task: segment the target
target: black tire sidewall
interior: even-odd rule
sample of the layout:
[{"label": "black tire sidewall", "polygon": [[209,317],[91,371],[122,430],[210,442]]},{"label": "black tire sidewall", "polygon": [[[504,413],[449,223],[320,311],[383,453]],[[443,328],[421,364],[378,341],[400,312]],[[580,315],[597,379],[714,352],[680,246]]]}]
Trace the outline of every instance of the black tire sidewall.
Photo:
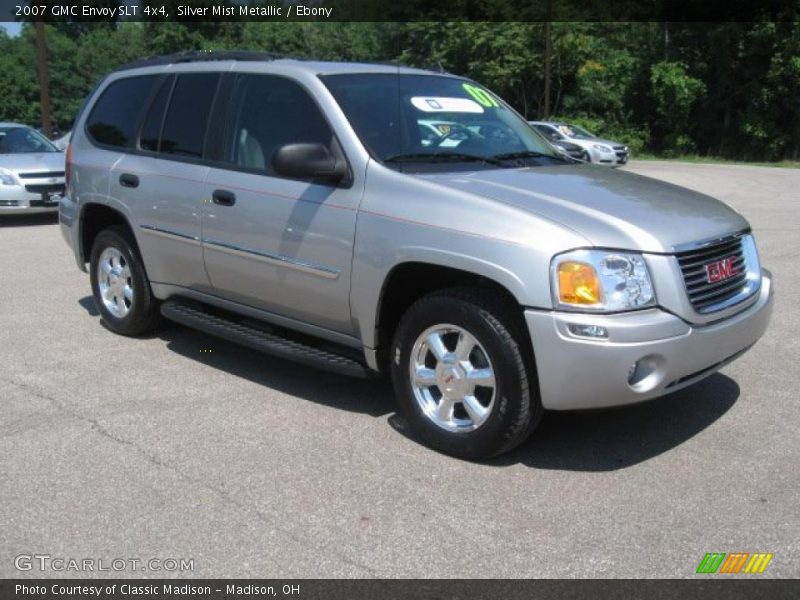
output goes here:
[{"label": "black tire sidewall", "polygon": [[[116,333],[124,335],[137,335],[147,329],[153,319],[154,304],[151,290],[140,257],[128,238],[128,233],[117,228],[109,228],[100,232],[95,239],[90,258],[90,275],[92,292],[96,304],[107,327]],[[99,290],[97,268],[100,256],[106,249],[111,247],[117,249],[130,266],[131,276],[131,282],[134,294],[132,305],[130,310],[126,316],[121,318],[114,315],[106,308]]]},{"label": "black tire sidewall", "polygon": [[[531,398],[525,365],[519,346],[504,325],[488,310],[460,299],[433,296],[425,299],[410,309],[402,319],[393,344],[391,355],[392,378],[399,407],[417,433],[426,444],[449,455],[470,459],[486,458],[504,451],[518,426],[519,420],[529,414]],[[429,327],[447,323],[463,327],[477,339],[488,354],[494,370],[496,383],[494,404],[488,420],[475,431],[461,433],[450,432],[438,426],[424,415],[414,395],[409,375],[409,363],[411,351],[418,336]]]}]

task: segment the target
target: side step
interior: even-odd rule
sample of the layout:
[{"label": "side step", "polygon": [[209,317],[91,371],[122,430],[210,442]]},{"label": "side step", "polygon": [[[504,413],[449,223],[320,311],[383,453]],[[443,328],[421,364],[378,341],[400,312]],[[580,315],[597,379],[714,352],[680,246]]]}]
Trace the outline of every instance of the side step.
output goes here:
[{"label": "side step", "polygon": [[185,303],[178,300],[167,300],[161,306],[161,313],[165,318],[212,335],[268,354],[340,374],[364,378],[372,376],[371,370],[352,358],[271,333],[206,312],[200,305]]}]

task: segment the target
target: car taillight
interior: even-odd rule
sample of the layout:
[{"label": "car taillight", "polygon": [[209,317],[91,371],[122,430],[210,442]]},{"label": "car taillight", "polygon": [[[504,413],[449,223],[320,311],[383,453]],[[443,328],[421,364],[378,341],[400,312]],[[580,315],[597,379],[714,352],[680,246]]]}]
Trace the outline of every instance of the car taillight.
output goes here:
[{"label": "car taillight", "polygon": [[65,186],[68,190],[70,184],[72,165],[72,148],[71,144],[68,144],[66,149],[65,156]]}]

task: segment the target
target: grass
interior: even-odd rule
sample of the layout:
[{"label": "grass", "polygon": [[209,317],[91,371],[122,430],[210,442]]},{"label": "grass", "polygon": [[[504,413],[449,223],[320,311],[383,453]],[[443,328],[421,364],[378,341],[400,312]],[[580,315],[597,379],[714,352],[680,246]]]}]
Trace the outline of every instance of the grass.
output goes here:
[{"label": "grass", "polygon": [[800,161],[785,160],[774,162],[733,160],[709,156],[691,155],[683,155],[672,157],[664,157],[646,153],[642,153],[631,157],[635,160],[668,161],[697,163],[742,165],[759,166],[782,168],[800,168]]}]

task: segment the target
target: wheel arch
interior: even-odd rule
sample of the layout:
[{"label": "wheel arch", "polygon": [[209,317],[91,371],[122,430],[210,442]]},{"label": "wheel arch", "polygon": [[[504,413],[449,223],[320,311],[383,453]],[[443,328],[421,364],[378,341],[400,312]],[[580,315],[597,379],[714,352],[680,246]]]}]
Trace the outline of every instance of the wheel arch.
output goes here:
[{"label": "wheel arch", "polygon": [[134,230],[127,215],[122,210],[103,203],[90,202],[85,204],[82,208],[79,222],[80,226],[78,239],[80,244],[79,255],[84,264],[89,262],[93,243],[97,236],[102,230],[115,225],[121,225],[127,229],[138,248],[138,244]]},{"label": "wheel arch", "polygon": [[522,319],[522,297],[524,297],[524,285],[511,272],[493,265],[487,268],[487,263],[481,263],[480,268],[470,268],[463,264],[454,266],[442,260],[428,258],[399,262],[392,266],[385,274],[374,306],[373,327],[365,329],[367,334],[371,334],[371,339],[365,341],[365,345],[376,349],[375,359],[378,367],[382,370],[386,367],[389,347],[400,319],[406,310],[417,300],[426,295],[439,290],[458,287],[469,287],[489,289],[495,292],[502,301],[519,308],[520,319]]}]

